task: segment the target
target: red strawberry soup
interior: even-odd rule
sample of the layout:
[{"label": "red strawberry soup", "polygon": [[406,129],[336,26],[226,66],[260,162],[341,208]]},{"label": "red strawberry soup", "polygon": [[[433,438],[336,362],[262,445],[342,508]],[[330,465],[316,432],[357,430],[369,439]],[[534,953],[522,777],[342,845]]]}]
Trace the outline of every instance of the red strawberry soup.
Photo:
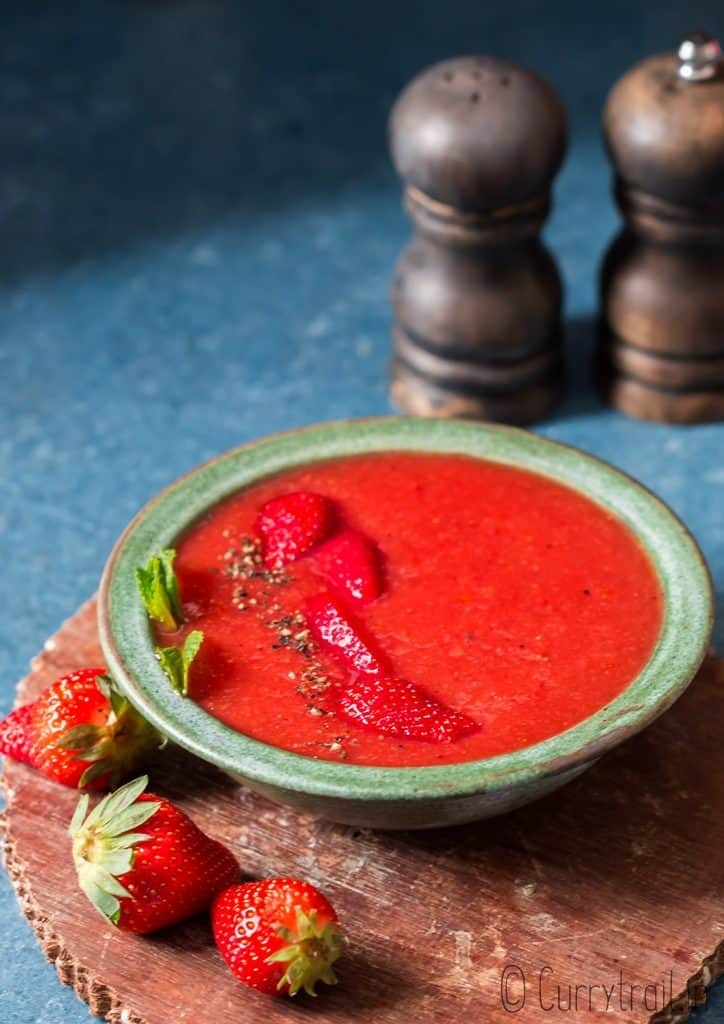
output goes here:
[{"label": "red strawberry soup", "polygon": [[[261,741],[308,756],[363,765],[406,766],[460,762],[510,752],[553,736],[595,713],[622,692],[650,656],[661,626],[662,600],[655,572],[633,535],[617,519],[575,491],[530,472],[464,456],[388,452],[310,464],[265,480],[223,501],[179,540],[175,565],[187,619],[182,632],[200,628],[206,637],[191,671],[190,696],[221,721]],[[263,562],[258,526],[261,509],[270,501],[299,491],[323,496],[334,508],[322,533],[318,516],[302,555],[273,569]],[[354,658],[334,657],[325,644],[317,644],[304,613],[322,593],[333,596],[382,667],[376,675],[352,678]],[[364,600],[348,600],[337,559],[330,577],[328,557],[315,558],[336,531],[352,530],[370,545],[350,571],[361,575],[375,564],[382,590],[367,591]],[[414,699],[405,722],[421,708],[428,717],[421,740],[387,727],[399,710],[379,709],[385,686],[381,674],[394,680],[394,700]],[[355,701],[372,690],[375,704],[368,717]],[[178,642],[180,635],[158,630],[161,643]]]}]

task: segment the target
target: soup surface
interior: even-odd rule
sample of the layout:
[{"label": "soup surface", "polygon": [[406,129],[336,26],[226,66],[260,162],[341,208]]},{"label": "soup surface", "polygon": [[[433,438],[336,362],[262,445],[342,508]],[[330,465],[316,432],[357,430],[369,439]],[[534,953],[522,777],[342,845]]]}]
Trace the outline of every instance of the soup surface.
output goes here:
[{"label": "soup surface", "polygon": [[[572,490],[533,473],[462,456],[388,452],[315,463],[266,479],[222,502],[179,539],[175,564],[187,619],[181,630],[202,629],[206,637],[191,671],[190,695],[213,715],[242,733],[306,756],[366,765],[411,766],[465,761],[513,751],[553,736],[592,715],[620,694],[650,656],[661,625],[662,603],[658,581],[647,557],[627,528],[603,509]],[[345,673],[336,660],[310,642],[302,616],[305,599],[328,588],[312,553],[290,564],[271,582],[260,574],[252,542],[259,509],[269,499],[295,491],[311,491],[333,500],[342,523],[364,533],[382,554],[384,593],[353,613],[401,678],[412,682],[445,705],[472,718],[478,727],[453,741],[431,741],[379,734],[342,718],[326,707],[317,682],[339,680]],[[180,634],[158,633],[159,642],[177,644]]]}]

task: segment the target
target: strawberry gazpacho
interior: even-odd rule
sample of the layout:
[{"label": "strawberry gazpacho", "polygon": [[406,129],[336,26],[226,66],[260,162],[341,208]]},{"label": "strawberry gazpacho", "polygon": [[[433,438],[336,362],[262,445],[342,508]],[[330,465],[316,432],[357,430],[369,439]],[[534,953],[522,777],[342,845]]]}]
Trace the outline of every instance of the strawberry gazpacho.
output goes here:
[{"label": "strawberry gazpacho", "polygon": [[619,519],[573,489],[526,470],[466,456],[391,451],[310,463],[262,480],[219,503],[180,538],[173,563],[159,569],[171,583],[167,621],[154,626],[165,669],[175,670],[187,695],[228,726],[268,744],[315,758],[378,766],[417,766],[467,761],[515,751],[568,729],[606,706],[628,686],[652,653],[662,623],[662,597],[656,573],[635,537]]}]

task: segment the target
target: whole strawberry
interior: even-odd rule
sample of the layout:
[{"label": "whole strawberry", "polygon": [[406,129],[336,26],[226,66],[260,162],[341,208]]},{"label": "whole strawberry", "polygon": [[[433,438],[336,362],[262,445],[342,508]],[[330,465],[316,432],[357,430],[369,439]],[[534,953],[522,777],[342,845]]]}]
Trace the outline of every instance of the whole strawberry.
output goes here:
[{"label": "whole strawberry", "polygon": [[331,966],[344,951],[345,939],[338,925],[336,913],[325,897],[308,882],[292,878],[272,878],[266,880],[237,885],[221,893],[212,904],[211,918],[214,937],[222,956],[233,973],[248,986],[267,994],[295,994],[301,990],[316,996],[315,985],[320,981],[335,985],[337,980]]},{"label": "whole strawberry", "polygon": [[162,745],[162,737],[113,687],[103,668],[91,668],[73,671],[57,680],[44,690],[34,702],[12,712],[0,724],[0,753],[32,765],[54,780],[68,786],[97,790],[107,789],[139,769],[154,748]]},{"label": "whole strawberry", "polygon": [[236,860],[226,847],[205,835],[185,813],[167,800],[144,793],[149,779],[144,776],[130,782],[106,797],[87,815],[89,796],[81,796],[69,829],[73,839],[73,855],[80,887],[99,911],[121,930],[137,933],[149,933],[193,916],[208,907],[216,894],[238,881],[240,872]]},{"label": "whole strawberry", "polygon": [[54,781],[88,790],[106,790],[138,770],[154,749],[164,744],[162,737],[114,688],[104,669],[80,669],[54,681],[31,703],[10,713],[0,724],[0,753],[37,768]]}]

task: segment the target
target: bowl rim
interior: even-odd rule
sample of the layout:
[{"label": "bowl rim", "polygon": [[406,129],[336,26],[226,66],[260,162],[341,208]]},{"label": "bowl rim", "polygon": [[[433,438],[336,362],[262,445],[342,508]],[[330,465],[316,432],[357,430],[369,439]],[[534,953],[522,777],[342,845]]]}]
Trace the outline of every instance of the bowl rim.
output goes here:
[{"label": "bowl rim", "polygon": [[[579,449],[518,428],[481,422],[405,417],[330,420],[257,439],[211,458],[172,482],[141,508],[117,540],[104,567],[98,598],[99,635],[107,666],[122,691],[146,718],[172,741],[229,773],[267,787],[332,798],[367,801],[433,799],[469,796],[525,784],[581,768],[652,722],[686,690],[706,654],[713,625],[713,588],[707,564],[691,533],[665,503],[638,481],[602,460]],[[341,456],[400,450],[462,454],[528,469],[567,485],[603,507],[631,529],[651,560],[663,590],[664,612],[660,635],[644,667],[617,698],[578,724],[534,745],[484,759],[421,767],[376,767],[310,758],[252,738],[228,726],[173,690],[155,657],[151,627],[136,590],[134,570],[159,549],[171,545],[201,514],[244,486],[296,466]]]}]

